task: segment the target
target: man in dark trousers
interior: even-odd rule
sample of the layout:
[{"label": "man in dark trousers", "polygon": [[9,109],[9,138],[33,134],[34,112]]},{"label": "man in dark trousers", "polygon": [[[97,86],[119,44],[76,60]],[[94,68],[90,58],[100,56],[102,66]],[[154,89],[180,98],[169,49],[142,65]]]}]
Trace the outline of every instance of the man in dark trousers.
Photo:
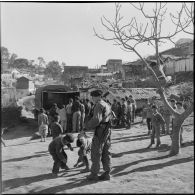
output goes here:
[{"label": "man in dark trousers", "polygon": [[63,169],[69,170],[69,167],[66,165],[67,161],[67,156],[65,152],[64,151],[63,147],[66,145],[72,152],[73,150],[72,145],[70,144],[74,142],[74,138],[72,134],[68,133],[69,134],[59,136],[54,139],[49,145],[48,149],[54,161],[52,172],[53,174],[57,176],[60,166]]},{"label": "man in dark trousers", "polygon": [[[88,181],[89,180],[110,180],[111,162],[111,151],[110,153],[111,145],[111,137],[110,120],[112,116],[111,110],[111,106],[109,104],[102,100],[101,96],[103,92],[100,90],[96,90],[91,92],[91,95],[93,100],[95,104],[94,106],[93,117],[89,120],[87,124],[85,124],[85,128],[88,130],[93,129],[95,129],[94,135],[92,140],[91,153],[91,159],[92,163],[91,170],[91,174],[87,176]],[[102,175],[98,177],[99,169],[100,171],[100,161],[102,161],[104,171],[105,171]]]}]

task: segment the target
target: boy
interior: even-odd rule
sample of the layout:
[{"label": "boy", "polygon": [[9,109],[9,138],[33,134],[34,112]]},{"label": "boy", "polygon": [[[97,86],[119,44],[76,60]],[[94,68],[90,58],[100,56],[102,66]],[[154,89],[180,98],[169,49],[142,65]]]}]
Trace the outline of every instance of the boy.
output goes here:
[{"label": "boy", "polygon": [[88,155],[91,151],[92,138],[91,137],[87,137],[85,133],[86,132],[78,134],[78,138],[76,144],[77,142],[77,147],[79,147],[80,148],[78,152],[78,155],[79,157],[76,164],[75,163],[74,167],[78,167],[78,165],[81,161],[82,162],[86,165],[86,168],[80,172],[84,173],[90,171],[89,166]]},{"label": "boy", "polygon": [[4,146],[5,148],[6,146],[6,145],[2,136],[3,136],[4,130],[7,128],[2,128],[1,131],[1,142]]},{"label": "boy", "polygon": [[41,136],[41,142],[44,141],[44,142],[46,141],[46,137],[48,133],[48,123],[49,125],[48,116],[44,113],[44,109],[42,107],[40,110],[40,114],[38,116],[38,120],[39,132]]},{"label": "boy", "polygon": [[156,134],[157,141],[156,148],[158,148],[161,143],[160,140],[160,125],[165,124],[165,121],[161,114],[157,111],[157,106],[155,105],[153,105],[152,108],[153,113],[152,118],[152,129],[151,142],[149,146],[148,147],[149,149],[152,145],[153,144],[155,143],[154,139]]},{"label": "boy", "polygon": [[[176,111],[181,114],[186,111],[185,110],[183,107],[182,102],[178,101],[177,103],[176,101]],[[180,134],[180,145],[183,146],[183,137],[182,136],[183,132],[183,128],[181,125]]]},{"label": "boy", "polygon": [[72,134],[68,133],[69,134],[59,136],[54,139],[49,145],[48,149],[54,161],[52,172],[55,176],[56,175],[59,173],[59,168],[61,167],[63,169],[69,170],[69,168],[66,164],[67,162],[67,156],[63,149],[63,148],[66,144],[68,148],[72,151],[73,151],[72,145],[70,144],[74,142],[74,138]]},{"label": "boy", "polygon": [[132,110],[132,105],[130,101],[131,100],[127,100],[127,128],[130,128],[131,126]]},{"label": "boy", "polygon": [[53,120],[54,120],[52,124],[51,125],[51,134],[53,138],[54,139],[60,135],[61,134],[63,134],[63,130],[61,125],[59,123],[60,118],[59,115],[54,115]]}]

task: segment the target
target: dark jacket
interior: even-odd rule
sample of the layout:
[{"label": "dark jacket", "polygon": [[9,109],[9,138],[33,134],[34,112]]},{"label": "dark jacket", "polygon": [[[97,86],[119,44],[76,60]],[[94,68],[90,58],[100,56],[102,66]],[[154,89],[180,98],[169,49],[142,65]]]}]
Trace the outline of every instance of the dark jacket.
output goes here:
[{"label": "dark jacket", "polygon": [[[60,137],[57,137],[50,143],[48,147],[48,151],[49,151],[51,155],[54,154],[56,154],[60,160],[66,160],[63,153],[63,148],[64,146],[61,141],[62,137],[63,136],[58,136]],[[66,145],[68,146],[66,147],[71,148],[71,144],[70,143]]]},{"label": "dark jacket", "polygon": [[61,134],[63,134],[63,130],[61,126],[58,122],[53,122],[51,125],[51,134],[53,138],[54,139],[60,135]]},{"label": "dark jacket", "polygon": [[127,108],[126,104],[122,104],[121,107],[121,114],[123,115],[127,115]]},{"label": "dark jacket", "polygon": [[81,111],[81,103],[80,102],[76,100],[73,104],[72,107],[72,113],[79,111]]}]

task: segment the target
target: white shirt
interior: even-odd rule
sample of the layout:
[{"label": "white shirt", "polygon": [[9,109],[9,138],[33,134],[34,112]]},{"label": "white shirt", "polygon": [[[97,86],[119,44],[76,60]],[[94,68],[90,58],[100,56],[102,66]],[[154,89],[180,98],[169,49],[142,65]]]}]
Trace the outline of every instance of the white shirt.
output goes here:
[{"label": "white shirt", "polygon": [[60,120],[66,120],[66,112],[65,108],[61,108],[63,109],[59,109],[58,114],[59,112]]},{"label": "white shirt", "polygon": [[179,108],[177,106],[176,111],[181,114],[186,110],[183,108],[184,107]]}]

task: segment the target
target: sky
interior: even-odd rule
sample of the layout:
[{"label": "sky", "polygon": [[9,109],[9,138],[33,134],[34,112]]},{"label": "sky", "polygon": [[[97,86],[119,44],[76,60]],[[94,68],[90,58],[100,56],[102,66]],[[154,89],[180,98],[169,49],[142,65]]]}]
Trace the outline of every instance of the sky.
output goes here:
[{"label": "sky", "polygon": [[[67,66],[88,66],[90,69],[98,66],[105,65],[108,59],[120,59],[124,62],[137,60],[138,56],[131,52],[123,51],[120,47],[113,44],[113,42],[107,41],[100,39],[94,35],[93,26],[99,34],[110,35],[101,24],[101,17],[104,16],[112,21],[115,15],[115,3],[52,3],[44,2],[40,3],[34,2],[35,3],[25,2],[21,3],[17,2],[1,2],[1,46],[8,48],[9,52],[17,54],[18,57],[30,60],[35,60],[39,57],[43,57],[46,62],[54,60],[61,62],[65,62]],[[124,17],[124,22],[130,21],[133,16],[140,22],[146,23],[144,18],[141,13],[128,3],[122,3],[121,13]],[[155,54],[154,48],[145,44],[137,47],[139,53],[144,57]],[[168,34],[174,27],[170,21],[169,14],[167,16],[162,27],[163,33]],[[167,5],[168,9],[167,12],[175,13],[180,8],[181,4],[176,2],[171,4],[170,1]],[[174,46],[172,43],[164,43],[158,48],[161,52]],[[175,38],[175,42],[181,38],[191,38],[193,37],[185,33],[180,33]],[[146,3],[145,11],[149,14],[154,3]]]}]

